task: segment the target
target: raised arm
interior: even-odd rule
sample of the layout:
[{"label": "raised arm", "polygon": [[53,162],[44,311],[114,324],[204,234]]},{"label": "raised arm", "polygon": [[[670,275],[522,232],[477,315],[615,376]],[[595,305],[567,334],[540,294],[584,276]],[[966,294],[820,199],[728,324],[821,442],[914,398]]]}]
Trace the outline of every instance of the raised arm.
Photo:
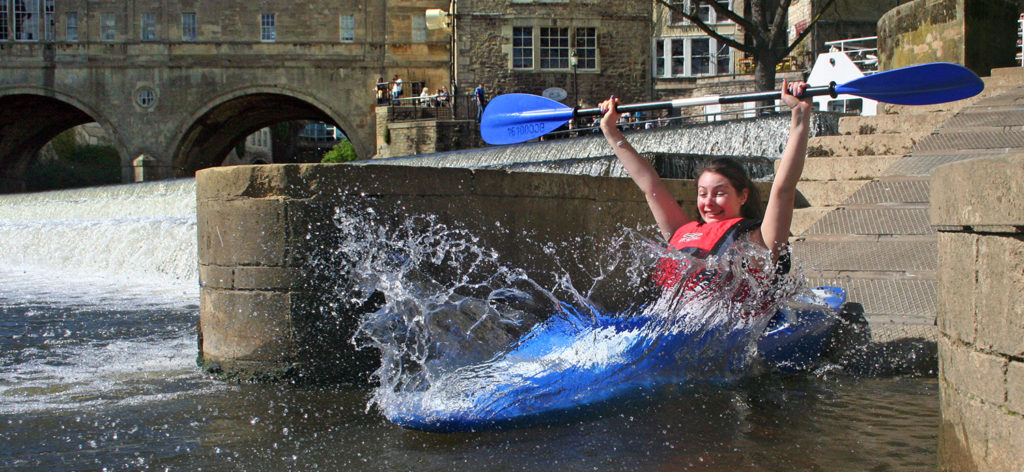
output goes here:
[{"label": "raised arm", "polygon": [[684,224],[690,221],[649,162],[642,158],[637,152],[625,139],[622,132],[616,126],[620,116],[617,107],[619,100],[613,96],[599,105],[604,114],[600,123],[601,130],[619,160],[637,185],[644,194],[648,204],[663,237],[668,241],[677,229]]},{"label": "raised arm", "polygon": [[802,172],[806,154],[810,126],[811,104],[809,100],[802,100],[793,95],[800,95],[807,86],[802,82],[790,83],[784,80],[781,99],[791,110],[790,134],[777,171],[774,178],[760,232],[764,243],[772,252],[775,260],[788,244],[797,190],[796,186]]}]

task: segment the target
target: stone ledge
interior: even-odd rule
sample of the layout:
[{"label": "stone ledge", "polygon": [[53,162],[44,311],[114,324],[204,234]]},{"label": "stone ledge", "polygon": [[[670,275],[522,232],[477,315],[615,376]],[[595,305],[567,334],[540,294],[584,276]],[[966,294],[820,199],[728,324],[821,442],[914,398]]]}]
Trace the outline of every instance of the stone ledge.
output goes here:
[{"label": "stone ledge", "polygon": [[1018,197],[1024,194],[1024,151],[1003,156],[978,158],[937,166],[931,177],[931,188],[930,221],[933,226],[951,230],[964,227],[977,228],[985,227],[991,230],[1011,230],[1016,233],[1024,224],[1024,199]]}]

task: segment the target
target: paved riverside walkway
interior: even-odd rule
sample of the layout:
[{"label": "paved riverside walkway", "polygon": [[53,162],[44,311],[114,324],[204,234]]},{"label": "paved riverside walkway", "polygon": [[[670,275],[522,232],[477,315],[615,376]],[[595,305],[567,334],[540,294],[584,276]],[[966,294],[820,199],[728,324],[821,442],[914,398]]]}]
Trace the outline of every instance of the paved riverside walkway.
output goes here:
[{"label": "paved riverside walkway", "polygon": [[[912,141],[909,149],[900,156],[871,155],[842,157],[842,151],[831,152],[835,157],[808,158],[808,175],[823,174],[819,167],[844,160],[856,167],[859,158],[868,166],[889,165],[869,179],[836,179],[830,188],[827,180],[801,183],[808,191],[832,196],[846,194],[839,204],[803,210],[821,217],[797,234],[793,244],[794,256],[814,285],[835,285],[845,288],[854,308],[860,307],[870,327],[873,341],[882,342],[906,338],[936,339],[936,303],[937,237],[929,217],[929,176],[936,166],[962,160],[1024,150],[1024,68],[993,69],[993,76],[984,78],[986,90],[977,97],[952,104],[920,107],[884,106],[886,113],[873,117],[856,117],[852,121],[861,132],[829,139],[859,142],[846,148],[885,148],[900,135]],[[887,134],[876,134],[878,145],[872,145],[871,133],[886,127],[891,128]],[[845,145],[825,142],[818,145],[835,149]],[[812,138],[812,156],[816,144]],[[922,133],[921,128],[934,131]]]}]

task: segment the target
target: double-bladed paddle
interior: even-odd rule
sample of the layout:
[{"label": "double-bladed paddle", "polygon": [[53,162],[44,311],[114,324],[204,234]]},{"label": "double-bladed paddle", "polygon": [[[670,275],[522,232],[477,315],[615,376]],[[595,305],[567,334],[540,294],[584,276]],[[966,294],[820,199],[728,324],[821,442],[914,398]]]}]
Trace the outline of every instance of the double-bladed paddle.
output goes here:
[{"label": "double-bladed paddle", "polygon": [[[943,103],[971,97],[981,92],[984,86],[980,78],[966,67],[950,63],[929,63],[882,72],[860,78],[838,85],[834,82],[827,86],[808,87],[800,97],[848,94],[881,102],[903,105],[922,105]],[[537,95],[512,93],[498,96],[491,100],[484,112],[481,121],[481,135],[488,144],[510,144],[523,142],[540,137],[562,126],[573,118],[603,114],[599,108],[577,109]],[[661,109],[671,109],[684,107],[775,100],[781,97],[779,90],[729,95],[714,95],[665,101],[623,105],[617,107],[621,113]]]}]

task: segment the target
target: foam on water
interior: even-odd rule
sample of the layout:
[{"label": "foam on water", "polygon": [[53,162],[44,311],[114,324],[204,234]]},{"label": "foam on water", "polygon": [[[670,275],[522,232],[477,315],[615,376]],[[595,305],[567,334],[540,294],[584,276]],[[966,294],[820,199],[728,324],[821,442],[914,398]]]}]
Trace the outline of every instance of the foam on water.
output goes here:
[{"label": "foam on water", "polygon": [[196,228],[194,180],[181,180],[7,196],[0,199],[0,292],[30,293],[71,300],[112,295],[108,298],[134,304],[149,294],[154,303],[162,303],[165,297],[196,300],[198,293],[198,274],[196,254]]},{"label": "foam on water", "polygon": [[0,197],[0,328],[3,348],[0,363],[0,414],[85,408],[161,400],[209,387],[195,370],[195,317],[198,301],[194,180],[182,180],[5,196]]},{"label": "foam on water", "polygon": [[[697,260],[665,249],[636,232],[624,230],[617,242],[608,246],[607,273],[622,263],[629,280],[576,281],[589,289],[580,291],[565,273],[557,276],[555,286],[543,287],[522,270],[504,265],[496,253],[482,246],[474,234],[438,223],[434,217],[414,218],[393,226],[376,221],[371,210],[337,214],[338,226],[344,236],[338,252],[344,253],[355,294],[383,293],[384,306],[363,318],[355,342],[378,349],[383,355],[375,377],[379,383],[369,403],[395,422],[443,420],[456,417],[476,421],[511,419],[601,401],[637,387],[663,384],[730,380],[745,374],[755,353],[757,339],[780,302],[797,291],[796,275],[773,283],[771,261],[762,247],[739,245],[735,253],[721,259]],[[620,313],[606,313],[592,301],[606,283],[624,283],[631,287],[649,286],[655,263],[662,258],[676,259],[686,267],[684,279],[706,273],[698,290],[680,285],[668,290],[645,291],[653,298],[637,300],[633,307]],[[549,267],[561,267],[562,250],[551,250]]]}]

